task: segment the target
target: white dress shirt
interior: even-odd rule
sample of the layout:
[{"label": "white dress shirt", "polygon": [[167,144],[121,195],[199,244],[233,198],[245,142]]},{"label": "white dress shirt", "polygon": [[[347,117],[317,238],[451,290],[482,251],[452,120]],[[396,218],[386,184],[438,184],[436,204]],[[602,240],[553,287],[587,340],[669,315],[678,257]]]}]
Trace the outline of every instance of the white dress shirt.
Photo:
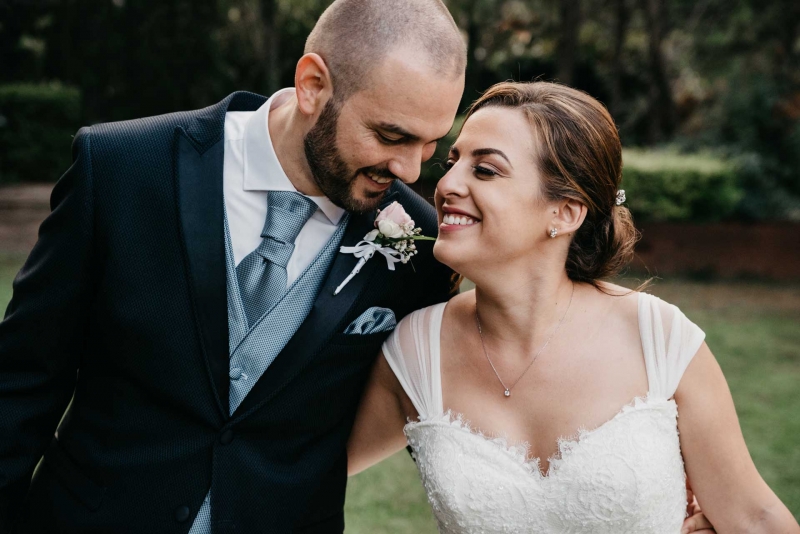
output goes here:
[{"label": "white dress shirt", "polygon": [[[261,233],[266,221],[268,191],[297,191],[281,167],[273,146],[268,128],[269,112],[287,101],[295,91],[292,87],[278,91],[255,112],[228,112],[225,119],[224,132],[224,156],[223,189],[232,247],[236,265],[261,244]],[[307,268],[333,235],[345,211],[331,202],[327,197],[309,197],[319,207],[302,229],[295,242],[295,248],[287,266],[287,284],[291,285],[298,276]]]}]

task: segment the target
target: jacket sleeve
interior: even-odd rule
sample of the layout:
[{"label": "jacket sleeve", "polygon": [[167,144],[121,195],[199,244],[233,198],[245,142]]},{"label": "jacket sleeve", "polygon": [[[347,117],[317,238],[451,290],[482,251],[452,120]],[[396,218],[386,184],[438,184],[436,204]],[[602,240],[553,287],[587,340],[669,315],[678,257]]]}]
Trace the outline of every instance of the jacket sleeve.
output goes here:
[{"label": "jacket sleeve", "polygon": [[51,213],[40,227],[38,240],[26,262],[13,282],[13,296],[0,327],[0,532],[12,532],[15,516],[27,493],[33,470],[53,437],[55,430],[71,399],[76,383],[90,298],[90,286],[92,267],[92,241],[94,222],[90,129],[84,128],[75,136],[72,149],[73,164],[56,184],[51,197]]}]

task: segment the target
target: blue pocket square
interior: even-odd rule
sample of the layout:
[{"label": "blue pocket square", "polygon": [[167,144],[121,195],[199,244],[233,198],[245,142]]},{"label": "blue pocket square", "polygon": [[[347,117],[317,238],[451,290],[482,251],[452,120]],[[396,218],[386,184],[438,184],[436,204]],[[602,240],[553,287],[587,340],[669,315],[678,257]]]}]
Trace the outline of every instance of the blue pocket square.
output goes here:
[{"label": "blue pocket square", "polygon": [[362,335],[371,334],[393,330],[396,326],[396,319],[392,310],[386,308],[372,307],[365,311],[346,328],[344,334]]}]

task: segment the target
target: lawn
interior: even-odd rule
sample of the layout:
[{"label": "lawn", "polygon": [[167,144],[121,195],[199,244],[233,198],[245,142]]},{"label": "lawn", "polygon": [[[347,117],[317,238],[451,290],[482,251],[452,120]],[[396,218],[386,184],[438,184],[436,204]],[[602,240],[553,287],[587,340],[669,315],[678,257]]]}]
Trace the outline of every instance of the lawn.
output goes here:
[{"label": "lawn", "polygon": [[18,254],[12,254],[0,252],[0,316],[5,315],[6,305],[10,301],[12,294],[12,282],[15,276],[25,259],[24,255]]},{"label": "lawn", "polygon": [[[704,283],[681,280],[657,282],[649,291],[679,307],[706,332],[709,345],[717,357],[729,382],[749,449],[761,474],[799,520],[800,516],[800,386],[800,285],[775,285],[760,283]],[[346,509],[347,532],[357,534],[415,534],[436,533],[435,525],[412,461],[407,453],[403,452],[349,480]],[[23,259],[19,255],[0,255],[0,308],[4,310],[11,295],[11,282]]]}]

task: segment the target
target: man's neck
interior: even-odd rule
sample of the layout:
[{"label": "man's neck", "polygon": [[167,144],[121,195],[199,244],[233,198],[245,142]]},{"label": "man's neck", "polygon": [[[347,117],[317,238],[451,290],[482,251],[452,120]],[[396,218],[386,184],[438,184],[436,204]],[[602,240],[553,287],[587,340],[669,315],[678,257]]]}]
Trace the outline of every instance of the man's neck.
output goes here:
[{"label": "man's neck", "polygon": [[293,185],[300,193],[310,196],[324,196],[313,179],[311,171],[306,158],[303,141],[308,129],[308,120],[298,109],[296,96],[292,93],[285,102],[269,112],[268,129],[275,153],[282,168]]}]

